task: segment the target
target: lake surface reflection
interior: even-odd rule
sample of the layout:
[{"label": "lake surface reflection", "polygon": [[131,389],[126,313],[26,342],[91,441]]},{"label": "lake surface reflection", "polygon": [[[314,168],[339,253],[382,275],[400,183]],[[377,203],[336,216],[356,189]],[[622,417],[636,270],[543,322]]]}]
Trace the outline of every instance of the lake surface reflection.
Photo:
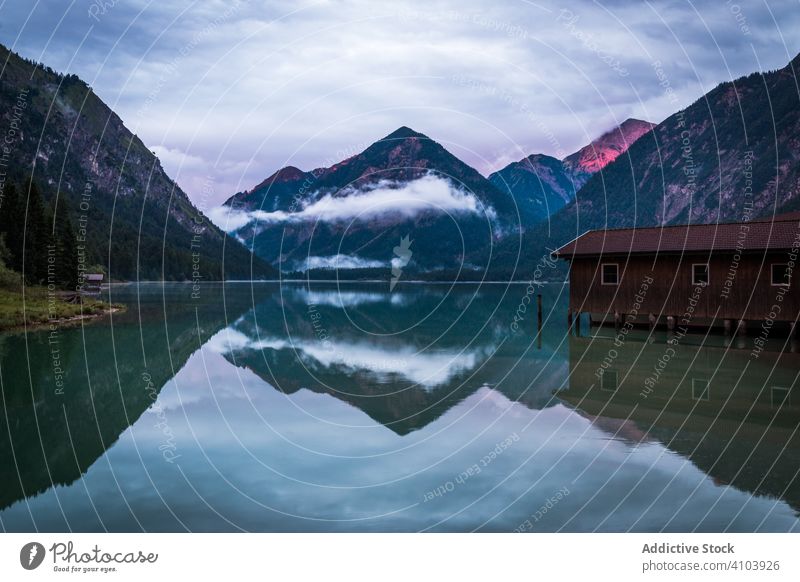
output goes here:
[{"label": "lake surface reflection", "polygon": [[[0,420],[0,524],[5,531],[789,531],[798,530],[800,502],[799,396],[796,389],[800,360],[777,340],[758,359],[719,338],[686,337],[665,360],[666,333],[633,332],[615,345],[612,330],[583,329],[584,337],[566,333],[566,287],[544,286],[545,327],[537,337],[535,316],[522,285],[399,285],[392,293],[379,284],[248,284],[204,285],[197,299],[188,284],[114,286],[111,300],[128,303],[128,312],[83,327],[0,336],[0,358],[4,412]],[[522,322],[511,326],[523,304]]]}]

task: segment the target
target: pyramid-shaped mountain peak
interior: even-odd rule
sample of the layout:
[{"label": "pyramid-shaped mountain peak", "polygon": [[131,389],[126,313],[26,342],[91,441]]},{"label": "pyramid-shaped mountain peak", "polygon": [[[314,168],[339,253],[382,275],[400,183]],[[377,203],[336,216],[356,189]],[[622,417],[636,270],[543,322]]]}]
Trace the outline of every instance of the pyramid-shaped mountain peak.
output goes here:
[{"label": "pyramid-shaped mountain peak", "polygon": [[282,182],[301,179],[307,174],[295,166],[287,166],[280,169],[267,179],[267,181]]},{"label": "pyramid-shaped mountain peak", "polygon": [[402,126],[384,138],[384,140],[390,140],[411,138],[415,138],[430,139],[425,135],[417,132],[410,128],[406,126]]}]

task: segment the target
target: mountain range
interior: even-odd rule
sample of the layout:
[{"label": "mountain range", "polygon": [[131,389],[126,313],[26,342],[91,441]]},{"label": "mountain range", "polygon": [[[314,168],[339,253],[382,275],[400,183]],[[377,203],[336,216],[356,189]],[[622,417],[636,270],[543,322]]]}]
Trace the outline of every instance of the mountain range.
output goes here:
[{"label": "mountain range", "polygon": [[800,93],[796,74],[800,61],[800,55],[783,68],[772,72],[752,74],[734,81],[721,84],[686,108],[674,114],[661,123],[645,138],[632,145],[624,161],[607,166],[602,179],[590,179],[580,192],[579,201],[571,205],[562,216],[566,218],[577,217],[587,227],[701,223],[742,220],[798,209],[800,189]]},{"label": "mountain range", "polygon": [[3,190],[10,183],[24,184],[31,176],[49,206],[55,209],[55,222],[67,216],[79,235],[84,267],[105,269],[111,278],[129,280],[143,279],[172,280],[272,277],[275,270],[259,258],[253,258],[245,247],[218,228],[196,208],[177,184],[168,177],[157,158],[87,84],[74,75],[62,75],[43,65],[24,59],[0,45],[0,101],[4,106],[0,114],[0,131],[7,147],[0,160]]},{"label": "mountain range", "polygon": [[[485,177],[424,134],[402,126],[359,153],[329,167],[306,171],[291,166],[280,169],[249,190],[232,195],[221,208],[211,210],[218,229],[165,172],[157,158],[80,79],[23,59],[0,45],[0,98],[7,106],[0,115],[0,132],[13,137],[0,162],[4,181],[22,182],[32,174],[49,206],[67,215],[83,232],[88,262],[102,266],[116,279],[269,278],[282,273],[319,278],[482,280],[529,279],[550,250],[592,228],[745,220],[800,209],[800,99],[796,73],[800,55],[779,70],[753,74],[721,85],[657,125],[631,118],[562,160],[536,152]],[[555,267],[544,278],[559,279],[562,273]]]},{"label": "mountain range", "polygon": [[411,260],[404,264],[408,276],[434,276],[443,272],[483,271],[496,241],[521,232],[520,217],[513,198],[498,189],[477,171],[457,158],[432,139],[407,127],[401,127],[358,154],[329,167],[306,172],[291,167],[283,168],[249,191],[234,194],[225,204],[233,232],[259,256],[288,272],[358,271],[363,277],[385,272],[402,260],[395,250],[407,236]]},{"label": "mountain range", "polygon": [[502,191],[507,191],[514,197],[523,213],[524,224],[531,225],[546,219],[574,199],[576,194],[592,175],[600,171],[612,162],[632,144],[656,125],[649,122],[630,118],[576,152],[561,160],[541,153],[533,154],[498,171],[489,175],[489,180]]},{"label": "mountain range", "polygon": [[[730,82],[722,83],[687,107],[670,116],[638,140],[621,156],[587,181],[575,198],[546,223],[531,228],[525,235],[525,244],[532,257],[540,256],[591,229],[695,223],[742,222],[800,209],[800,92],[797,76],[800,59],[800,54],[782,68],[762,73],[754,73]],[[530,258],[522,269],[533,269]],[[510,247],[504,253],[513,255],[514,249]]]},{"label": "mountain range", "polygon": [[391,267],[398,268],[398,247],[407,236],[409,260],[402,265],[407,277],[434,279],[478,279],[498,272],[492,251],[499,244],[513,244],[529,228],[565,206],[589,177],[610,163],[653,126],[649,123],[631,118],[562,161],[537,153],[485,178],[428,136],[403,126],[361,152],[330,167],[306,172],[292,166],[282,168],[248,191],[237,193],[225,202],[229,227],[258,255],[284,271],[328,277],[335,271],[339,277],[372,277],[384,275]]},{"label": "mountain range", "polygon": [[[480,224],[439,212],[440,222],[429,216],[434,230],[422,249],[424,257],[414,253],[406,270],[422,279],[528,279],[552,250],[590,229],[638,226],[745,221],[800,209],[800,92],[796,73],[800,55],[779,70],[753,74],[721,84],[696,101],[655,126],[638,120],[629,120],[563,161],[537,153],[488,176],[492,189],[473,176],[472,183],[460,185],[479,189],[482,207],[492,210],[481,224],[492,238],[474,236]],[[422,150],[400,143],[409,137],[402,133],[385,137],[406,153],[401,162],[435,173],[458,188],[448,165],[464,165],[439,147]],[[338,277],[351,276],[358,264],[343,260],[362,248],[347,245],[347,229],[340,229],[315,240],[312,255],[329,255],[337,248]],[[373,146],[354,159],[371,159],[350,177],[365,181],[375,180],[374,167],[386,172],[392,168],[392,158],[379,156],[385,150]],[[256,254],[265,252],[258,242],[269,232],[275,241],[283,227],[280,221],[248,227]],[[365,275],[387,277],[387,260],[392,257],[389,246],[374,254]],[[391,213],[382,213],[379,224],[359,223],[363,239],[369,238],[364,229],[379,238],[386,231],[396,240],[400,233],[386,229]],[[556,265],[541,276],[561,281],[566,267]],[[269,188],[254,194],[252,204],[270,204]],[[408,220],[401,231],[413,239],[420,225]],[[454,251],[458,244],[448,247],[448,238],[463,235],[463,254]],[[445,215],[457,226],[452,233],[445,230]],[[287,271],[278,255],[266,257]],[[295,202],[303,209],[309,208],[302,197]],[[414,140],[435,143],[418,133]],[[406,187],[410,182],[396,182],[394,188]],[[345,189],[338,195],[349,196],[352,192]],[[349,159],[334,167],[353,163]],[[435,149],[439,156],[426,155]],[[227,203],[235,206],[237,196]]]}]

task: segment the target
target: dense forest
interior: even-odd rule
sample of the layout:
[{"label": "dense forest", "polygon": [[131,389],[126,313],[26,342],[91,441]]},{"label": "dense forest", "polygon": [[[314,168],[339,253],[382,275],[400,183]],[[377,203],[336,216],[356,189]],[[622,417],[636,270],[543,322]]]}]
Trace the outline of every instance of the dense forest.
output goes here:
[{"label": "dense forest", "polygon": [[0,196],[0,260],[5,271],[6,286],[20,278],[8,273],[9,269],[20,275],[28,285],[46,285],[52,289],[76,289],[81,281],[80,273],[88,268],[81,269],[79,263],[79,245],[74,227],[65,203],[61,201],[60,207],[45,203],[35,182],[28,180],[23,184],[7,183]]},{"label": "dense forest", "polygon": [[[41,201],[44,215],[54,217],[49,226],[59,229],[73,228],[84,239],[85,265],[102,265],[110,280],[219,280],[225,278],[271,278],[276,272],[260,259],[254,258],[246,247],[213,225],[166,173],[155,155],[93,91],[91,87],[74,75],[62,75],[47,67],[22,58],[0,45],[0,61],[5,62],[0,74],[0,133],[5,148],[0,153],[0,171],[7,173],[5,190],[13,182],[24,207],[30,214]],[[18,266],[22,256],[13,256],[13,233],[6,244]],[[13,220],[10,206],[3,211],[6,225]],[[39,196],[32,198],[33,189],[28,187],[32,175]],[[38,278],[38,266],[32,265],[31,277]]]}]

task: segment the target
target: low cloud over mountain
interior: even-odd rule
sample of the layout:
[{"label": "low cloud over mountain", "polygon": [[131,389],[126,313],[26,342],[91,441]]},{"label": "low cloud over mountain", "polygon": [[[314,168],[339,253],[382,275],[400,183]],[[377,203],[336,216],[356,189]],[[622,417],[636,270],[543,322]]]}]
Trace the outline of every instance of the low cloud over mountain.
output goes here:
[{"label": "low cloud over mountain", "polygon": [[384,180],[360,187],[347,187],[335,193],[325,194],[317,198],[315,193],[310,194],[308,200],[301,204],[299,210],[240,210],[227,206],[214,209],[208,214],[217,226],[233,233],[252,222],[257,230],[259,223],[280,223],[310,221],[339,222],[357,220],[368,220],[379,217],[385,220],[413,218],[422,212],[471,213],[491,217],[495,215],[493,208],[485,205],[472,194],[456,187],[450,182],[434,174],[430,173],[406,183]]},{"label": "low cloud over mountain", "polygon": [[[237,193],[228,200],[223,208],[212,211],[211,216],[220,227],[234,234],[258,255],[286,272],[302,271],[359,270],[358,276],[387,277],[391,267],[401,268],[405,274],[450,270],[475,270],[474,265],[485,265],[495,242],[520,230],[520,217],[513,199],[432,139],[407,127],[402,127],[358,153],[328,167],[306,172],[290,166],[279,170],[250,190]],[[409,252],[400,265],[396,250],[406,238]],[[367,274],[368,269],[381,270]]]}]

